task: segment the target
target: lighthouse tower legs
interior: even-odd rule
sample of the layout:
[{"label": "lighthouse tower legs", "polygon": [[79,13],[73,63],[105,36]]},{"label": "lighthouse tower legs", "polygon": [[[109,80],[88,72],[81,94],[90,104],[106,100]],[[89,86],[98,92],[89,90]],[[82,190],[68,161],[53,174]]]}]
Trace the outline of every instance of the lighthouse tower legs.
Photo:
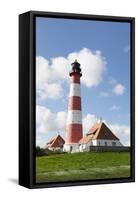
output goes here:
[{"label": "lighthouse tower legs", "polygon": [[81,73],[80,65],[76,60],[73,64],[72,62],[72,70],[70,73],[70,78],[71,82],[70,89],[69,98],[68,109],[68,113],[66,131],[66,142],[64,146],[64,151],[69,152],[79,152],[79,141],[82,137],[82,122],[81,105],[81,101],[80,82],[80,78],[82,74]]}]

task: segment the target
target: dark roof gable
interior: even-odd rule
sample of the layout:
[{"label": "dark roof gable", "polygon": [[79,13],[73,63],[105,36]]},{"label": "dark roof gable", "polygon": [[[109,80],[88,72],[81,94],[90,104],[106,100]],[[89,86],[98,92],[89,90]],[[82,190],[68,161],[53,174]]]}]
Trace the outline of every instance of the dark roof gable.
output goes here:
[{"label": "dark roof gable", "polygon": [[119,140],[119,138],[115,136],[115,135],[107,126],[104,122],[99,122],[98,124],[98,121],[95,125],[90,128],[88,132],[79,142],[81,144],[85,144],[89,142],[91,140],[99,139],[112,140]]}]

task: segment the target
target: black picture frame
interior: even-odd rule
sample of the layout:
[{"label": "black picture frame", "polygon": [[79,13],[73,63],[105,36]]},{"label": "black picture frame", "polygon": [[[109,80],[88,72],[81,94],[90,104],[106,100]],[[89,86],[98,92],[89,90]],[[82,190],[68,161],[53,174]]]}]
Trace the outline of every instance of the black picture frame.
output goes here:
[{"label": "black picture frame", "polygon": [[[82,14],[66,13],[46,12],[34,11],[30,11],[19,15],[19,184],[28,188],[41,188],[67,186],[89,185],[98,184],[122,183],[135,181],[135,17],[122,17],[112,16],[94,15]],[[36,93],[35,76],[35,57],[36,53],[35,44],[35,17],[65,18],[63,19],[76,19],[104,21],[121,22],[129,22],[131,25],[131,71],[130,75],[131,87],[131,133],[131,176],[128,178],[117,178],[111,179],[83,181],[51,183],[41,183],[39,184],[35,182],[35,119],[35,107],[36,103],[35,97]]]}]

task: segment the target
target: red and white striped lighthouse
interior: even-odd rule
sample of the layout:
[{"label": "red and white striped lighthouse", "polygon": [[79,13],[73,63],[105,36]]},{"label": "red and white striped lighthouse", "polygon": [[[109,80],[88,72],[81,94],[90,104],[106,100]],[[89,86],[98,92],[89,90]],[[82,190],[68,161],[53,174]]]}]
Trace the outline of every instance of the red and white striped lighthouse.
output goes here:
[{"label": "red and white striped lighthouse", "polygon": [[80,65],[77,61],[76,59],[75,62],[70,65],[72,65],[72,69],[70,73],[69,72],[71,84],[70,85],[69,101],[68,106],[67,127],[66,125],[66,141],[64,147],[64,151],[69,152],[78,152],[79,150],[79,140],[83,137],[82,128],[82,123],[81,104],[81,99],[80,82],[80,78],[82,75]]}]

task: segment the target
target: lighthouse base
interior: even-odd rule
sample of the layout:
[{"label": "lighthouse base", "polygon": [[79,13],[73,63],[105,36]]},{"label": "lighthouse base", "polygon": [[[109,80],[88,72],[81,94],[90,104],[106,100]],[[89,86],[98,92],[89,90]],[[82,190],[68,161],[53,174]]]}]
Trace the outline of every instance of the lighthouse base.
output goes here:
[{"label": "lighthouse base", "polygon": [[63,152],[74,153],[80,152],[80,147],[78,143],[72,143],[68,144],[64,144],[63,148]]}]

